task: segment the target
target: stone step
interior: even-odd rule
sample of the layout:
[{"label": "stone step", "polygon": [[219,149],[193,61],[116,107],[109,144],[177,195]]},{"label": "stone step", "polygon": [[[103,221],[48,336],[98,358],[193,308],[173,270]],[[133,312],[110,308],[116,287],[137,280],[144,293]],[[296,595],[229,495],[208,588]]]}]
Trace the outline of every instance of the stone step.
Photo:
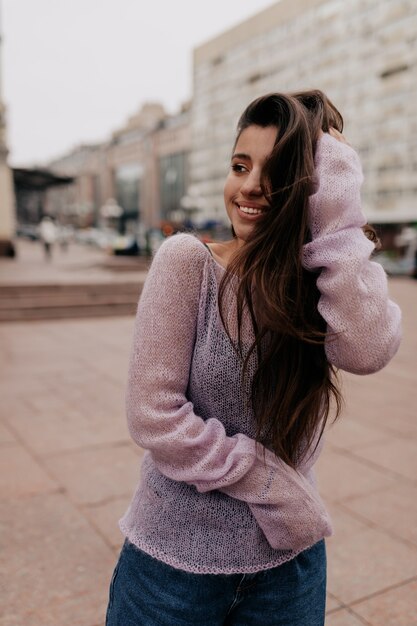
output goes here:
[{"label": "stone step", "polygon": [[128,283],[76,284],[44,285],[21,285],[1,286],[0,291],[0,321],[8,321],[54,319],[135,314],[142,284],[135,282]]},{"label": "stone step", "polygon": [[136,304],[113,304],[94,306],[89,305],[84,307],[79,306],[69,307],[47,307],[27,309],[0,310],[0,322],[30,321],[81,318],[134,315],[136,311]]},{"label": "stone step", "polygon": [[4,297],[14,297],[18,298],[33,295],[37,296],[46,295],[70,294],[79,293],[129,293],[131,294],[140,292],[141,281],[130,281],[132,282],[84,283],[60,283],[26,284],[0,285],[0,299]]}]

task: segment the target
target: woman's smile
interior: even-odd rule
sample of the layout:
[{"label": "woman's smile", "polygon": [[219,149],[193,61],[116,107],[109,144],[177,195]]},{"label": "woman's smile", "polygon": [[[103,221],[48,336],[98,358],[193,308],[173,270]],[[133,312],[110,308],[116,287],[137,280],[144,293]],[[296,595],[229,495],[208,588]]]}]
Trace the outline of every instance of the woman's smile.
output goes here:
[{"label": "woman's smile", "polygon": [[260,206],[255,204],[235,203],[237,208],[240,216],[244,219],[248,219],[252,221],[256,219],[256,218],[264,213],[267,207]]}]

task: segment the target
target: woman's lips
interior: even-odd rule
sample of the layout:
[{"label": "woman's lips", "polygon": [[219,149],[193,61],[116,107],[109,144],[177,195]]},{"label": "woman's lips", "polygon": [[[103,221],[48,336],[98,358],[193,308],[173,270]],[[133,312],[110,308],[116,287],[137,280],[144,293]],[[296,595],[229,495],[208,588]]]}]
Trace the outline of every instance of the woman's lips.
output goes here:
[{"label": "woman's lips", "polygon": [[264,207],[260,207],[255,205],[253,207],[248,205],[247,206],[243,206],[236,204],[239,216],[243,219],[250,220],[248,221],[253,221],[260,217],[265,211]]}]

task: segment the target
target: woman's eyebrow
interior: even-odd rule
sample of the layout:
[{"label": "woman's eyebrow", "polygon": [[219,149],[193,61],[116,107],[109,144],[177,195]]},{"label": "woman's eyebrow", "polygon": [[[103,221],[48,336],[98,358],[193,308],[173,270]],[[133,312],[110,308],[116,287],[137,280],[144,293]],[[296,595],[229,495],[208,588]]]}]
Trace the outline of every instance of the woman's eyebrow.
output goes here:
[{"label": "woman's eyebrow", "polygon": [[251,160],[251,156],[245,153],[235,153],[232,155],[232,159],[239,158],[237,159]]}]

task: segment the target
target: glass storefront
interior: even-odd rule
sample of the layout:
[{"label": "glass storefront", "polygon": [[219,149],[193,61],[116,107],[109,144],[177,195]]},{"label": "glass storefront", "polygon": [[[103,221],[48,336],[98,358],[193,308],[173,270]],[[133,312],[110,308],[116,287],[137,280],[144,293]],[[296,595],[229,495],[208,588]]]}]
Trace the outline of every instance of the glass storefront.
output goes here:
[{"label": "glass storefront", "polygon": [[134,163],[130,163],[118,167],[115,172],[115,187],[117,204],[124,210],[119,222],[119,231],[122,233],[132,233],[136,231],[139,219],[141,206],[141,181],[143,174],[143,168],[140,164]]},{"label": "glass storefront", "polygon": [[160,206],[161,214],[161,219],[169,221],[172,220],[173,216],[181,210],[181,200],[185,194],[187,181],[187,153],[183,152],[179,152],[161,157],[159,161]]}]

